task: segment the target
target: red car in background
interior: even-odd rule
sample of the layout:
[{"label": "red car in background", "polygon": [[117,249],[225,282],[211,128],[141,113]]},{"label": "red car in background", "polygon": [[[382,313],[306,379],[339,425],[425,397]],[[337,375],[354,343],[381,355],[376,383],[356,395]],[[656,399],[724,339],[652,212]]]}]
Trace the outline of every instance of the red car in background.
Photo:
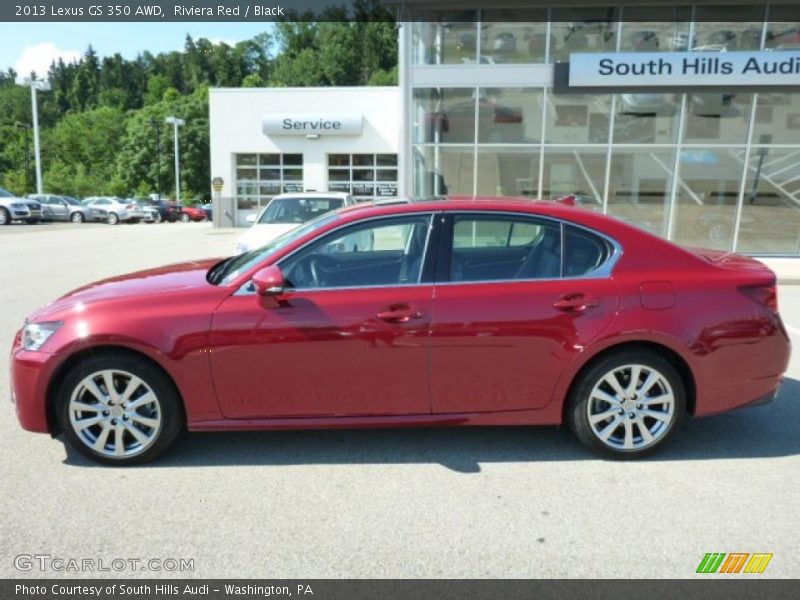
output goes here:
[{"label": "red car in background", "polygon": [[208,218],[207,212],[201,208],[198,207],[186,206],[181,205],[179,208],[180,212],[179,218],[181,222],[187,223],[191,221],[206,221]]},{"label": "red car in background", "polygon": [[[226,259],[189,262],[113,278],[85,286],[34,312],[13,340],[12,388],[19,420],[26,430],[59,435],[89,458],[108,464],[137,464],[158,456],[182,431],[445,425],[568,425],[582,443],[605,455],[628,459],[652,453],[674,435],[684,417],[712,415],[774,398],[791,354],[789,340],[778,313],[775,275],[759,261],[735,254],[685,249],[608,216],[558,203],[504,200],[456,200],[364,204],[325,214],[256,250]],[[369,247],[354,248],[348,238],[371,239]]]}]

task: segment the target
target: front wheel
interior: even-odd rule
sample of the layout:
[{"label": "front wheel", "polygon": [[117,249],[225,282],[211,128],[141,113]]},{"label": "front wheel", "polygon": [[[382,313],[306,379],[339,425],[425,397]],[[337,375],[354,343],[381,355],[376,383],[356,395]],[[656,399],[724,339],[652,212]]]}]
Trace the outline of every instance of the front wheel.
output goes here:
[{"label": "front wheel", "polygon": [[11,223],[11,219],[10,214],[6,208],[0,207],[0,226],[4,225],[8,225]]},{"label": "front wheel", "polygon": [[616,458],[631,459],[649,454],[663,445],[676,431],[686,413],[686,393],[682,378],[674,366],[657,353],[647,349],[616,352],[602,358],[581,374],[570,396],[566,415],[568,424],[578,439],[585,445],[602,454]]},{"label": "front wheel", "polygon": [[84,215],[81,213],[76,211],[72,213],[70,217],[70,221],[73,223],[78,224],[82,223],[86,220],[85,219]]},{"label": "front wheel", "polygon": [[120,222],[119,219],[118,215],[115,213],[109,213],[106,219],[107,224],[112,225],[116,225]]},{"label": "front wheel", "polygon": [[164,373],[150,363],[126,354],[112,353],[82,361],[67,375],[59,389],[57,399],[57,415],[60,427],[68,444],[80,453],[97,462],[112,465],[131,465],[145,463],[155,458],[170,446],[182,430],[184,421],[182,406],[174,386]]}]

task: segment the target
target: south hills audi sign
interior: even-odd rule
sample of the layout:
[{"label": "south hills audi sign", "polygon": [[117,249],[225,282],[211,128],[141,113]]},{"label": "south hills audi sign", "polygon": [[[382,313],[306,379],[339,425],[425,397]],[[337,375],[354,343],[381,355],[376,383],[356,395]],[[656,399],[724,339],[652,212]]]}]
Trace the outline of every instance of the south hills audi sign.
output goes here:
[{"label": "south hills audi sign", "polygon": [[556,92],[646,89],[707,88],[788,88],[800,86],[800,51],[720,52],[695,52],[631,53],[577,53],[570,56],[569,62],[556,64],[554,88]]}]

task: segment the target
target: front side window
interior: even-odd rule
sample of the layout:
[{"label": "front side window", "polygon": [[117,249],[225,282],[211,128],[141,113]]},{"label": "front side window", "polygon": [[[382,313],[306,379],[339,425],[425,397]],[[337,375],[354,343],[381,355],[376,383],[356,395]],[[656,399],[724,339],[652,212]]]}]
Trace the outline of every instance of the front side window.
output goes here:
[{"label": "front side window", "polygon": [[353,287],[377,287],[414,284],[420,281],[431,220],[431,215],[416,215],[410,217],[388,218],[350,226],[325,236],[284,261],[281,265],[288,286],[297,289],[340,288]]},{"label": "front side window", "polygon": [[454,219],[450,271],[450,280],[458,282],[558,278],[561,271],[561,232],[560,225],[537,219],[524,217],[456,215]]}]

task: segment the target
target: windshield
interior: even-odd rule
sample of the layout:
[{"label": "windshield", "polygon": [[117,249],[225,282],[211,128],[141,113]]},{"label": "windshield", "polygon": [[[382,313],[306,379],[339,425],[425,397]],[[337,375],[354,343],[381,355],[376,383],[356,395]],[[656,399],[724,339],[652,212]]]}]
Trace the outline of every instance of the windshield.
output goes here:
[{"label": "windshield", "polygon": [[259,220],[259,224],[290,223],[297,224],[304,223],[323,214],[343,206],[343,200],[339,198],[284,198],[274,199],[268,206]]},{"label": "windshield", "polygon": [[227,259],[213,266],[206,277],[211,284],[228,284],[243,272],[248,270],[274,253],[311,232],[323,227],[338,218],[337,213],[326,213],[313,220],[276,238],[264,246],[242,254]]},{"label": "windshield", "polygon": [[15,196],[6,190],[2,188],[0,188],[0,197],[12,198],[15,197]]}]

